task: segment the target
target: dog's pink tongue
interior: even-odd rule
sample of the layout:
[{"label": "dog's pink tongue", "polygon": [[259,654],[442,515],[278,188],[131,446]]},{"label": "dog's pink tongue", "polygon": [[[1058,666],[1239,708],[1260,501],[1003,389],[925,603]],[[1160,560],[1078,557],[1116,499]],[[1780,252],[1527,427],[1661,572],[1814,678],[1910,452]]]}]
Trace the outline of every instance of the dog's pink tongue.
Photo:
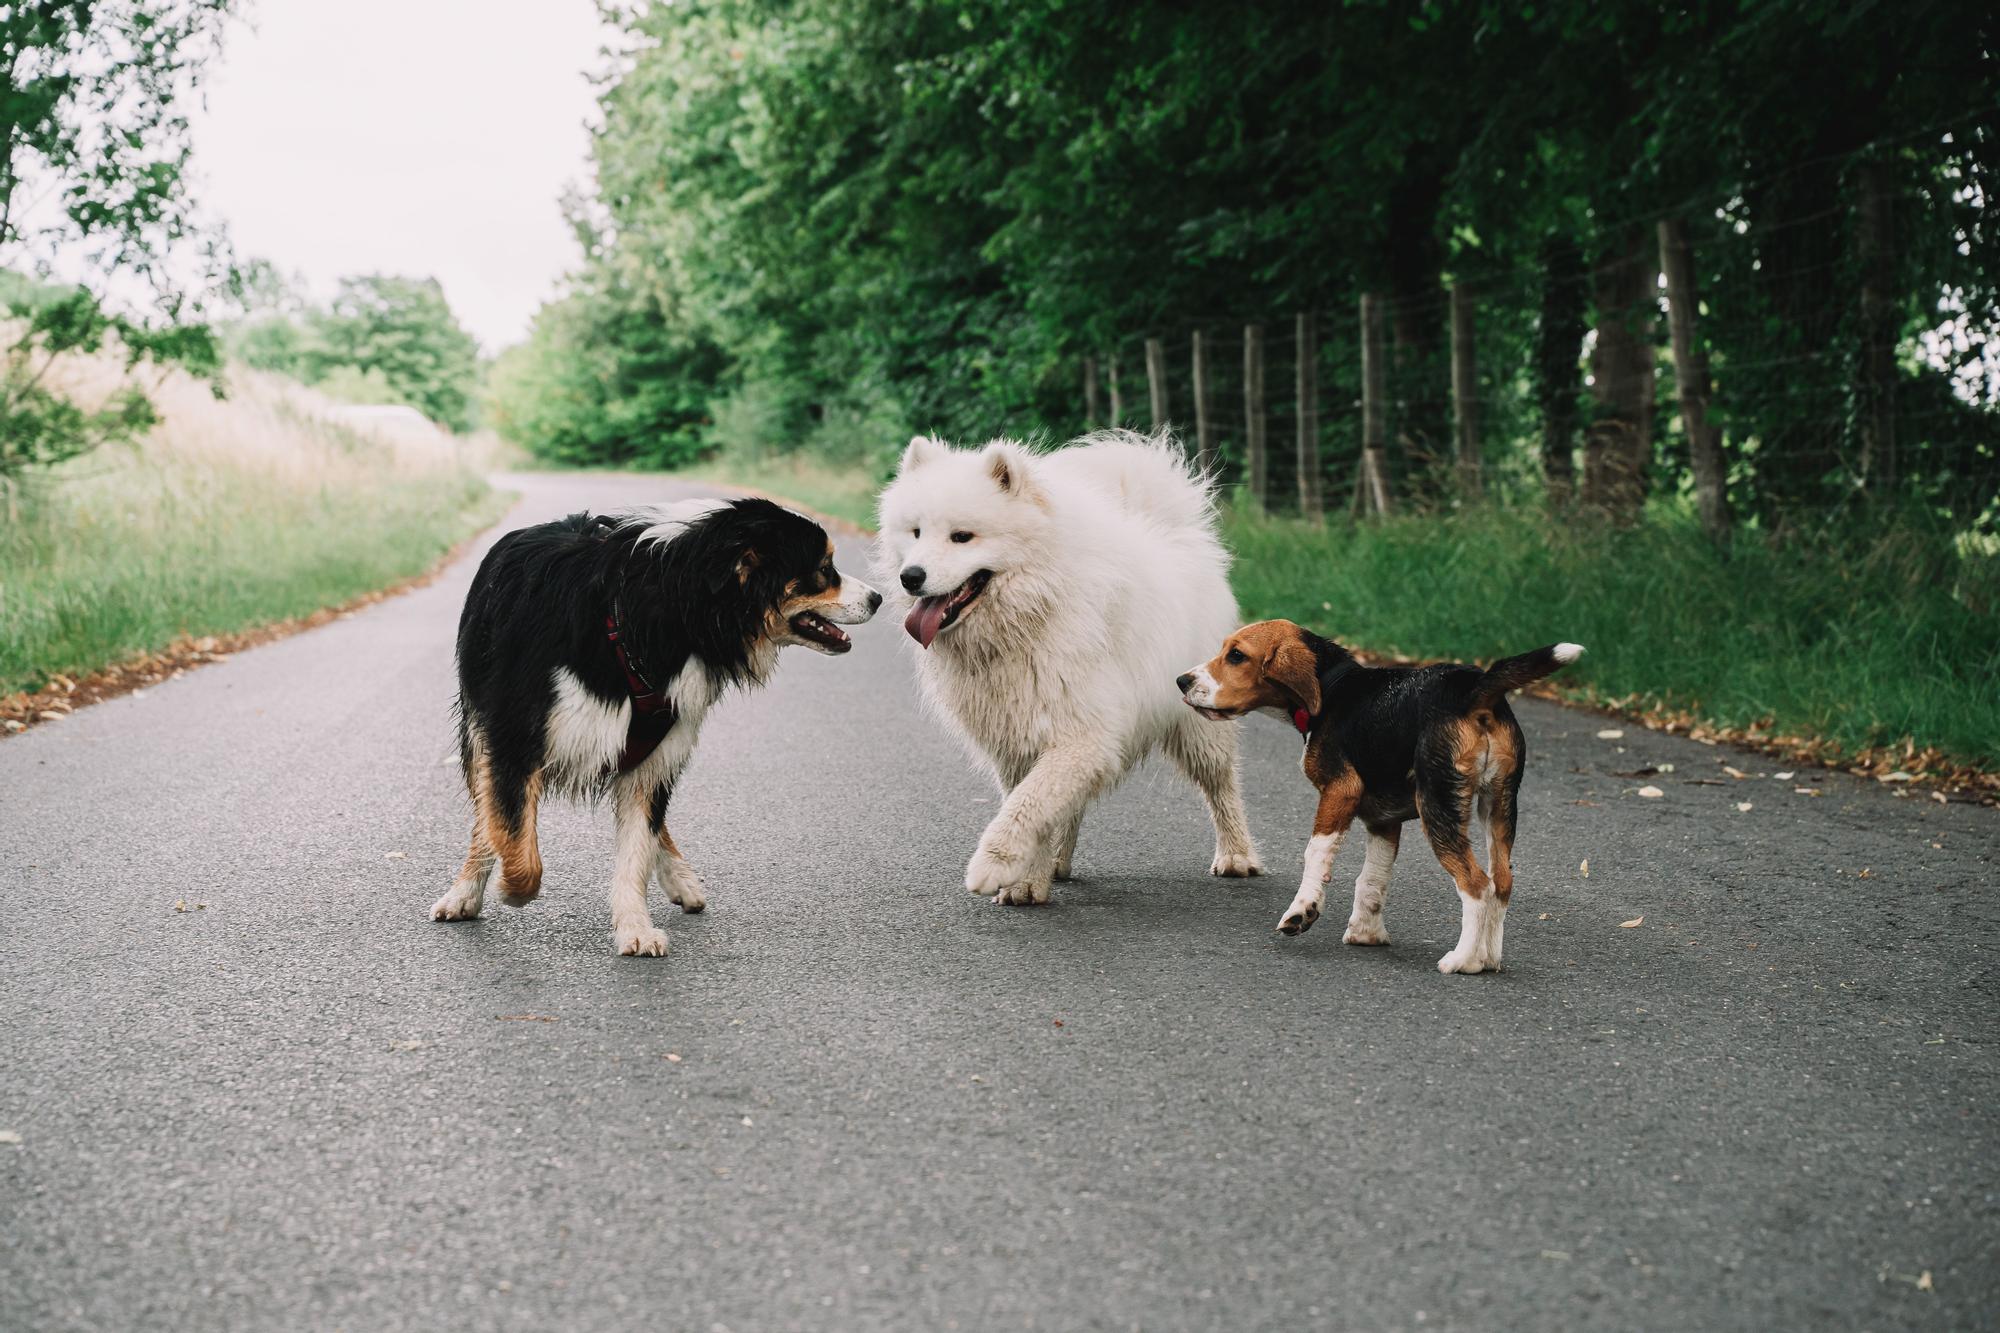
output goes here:
[{"label": "dog's pink tongue", "polygon": [[946,612],[947,594],[920,599],[912,608],[906,618],[904,625],[906,632],[922,646],[927,649],[940,631]]}]

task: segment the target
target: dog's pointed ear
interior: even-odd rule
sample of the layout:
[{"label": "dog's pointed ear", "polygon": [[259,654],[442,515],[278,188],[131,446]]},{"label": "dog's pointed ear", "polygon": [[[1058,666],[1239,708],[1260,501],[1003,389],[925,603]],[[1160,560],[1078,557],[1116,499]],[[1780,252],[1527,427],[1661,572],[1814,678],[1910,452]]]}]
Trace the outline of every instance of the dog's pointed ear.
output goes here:
[{"label": "dog's pointed ear", "polygon": [[948,446],[930,435],[917,435],[912,437],[902,456],[898,470],[898,475],[906,474],[924,463],[932,461],[948,451]]},{"label": "dog's pointed ear", "polygon": [[1305,641],[1301,628],[1291,621],[1268,621],[1269,646],[1264,663],[1264,676],[1293,698],[1308,715],[1318,715],[1322,701],[1317,656]]},{"label": "dog's pointed ear", "polygon": [[1033,472],[1032,455],[1019,444],[1008,440],[996,440],[989,444],[982,453],[989,475],[1002,492],[1014,497],[1039,498]]}]

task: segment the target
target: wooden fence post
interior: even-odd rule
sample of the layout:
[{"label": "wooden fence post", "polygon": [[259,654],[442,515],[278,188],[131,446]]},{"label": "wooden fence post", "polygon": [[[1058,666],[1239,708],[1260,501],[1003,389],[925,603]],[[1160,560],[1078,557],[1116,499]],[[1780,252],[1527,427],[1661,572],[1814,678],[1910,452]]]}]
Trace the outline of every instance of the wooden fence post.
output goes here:
[{"label": "wooden fence post", "polygon": [[1454,281],[1450,293],[1451,384],[1453,399],[1459,486],[1461,494],[1469,498],[1478,496],[1482,490],[1480,445],[1477,415],[1477,383],[1474,338],[1474,313],[1471,299],[1462,282]]},{"label": "wooden fence post", "polygon": [[1109,411],[1108,426],[1114,430],[1122,425],[1122,399],[1119,375],[1119,359],[1117,353],[1114,349],[1107,360]]},{"label": "wooden fence post", "polygon": [[1147,338],[1145,342],[1145,356],[1150,402],[1152,428],[1156,433],[1166,426],[1169,416],[1164,345],[1160,338]]},{"label": "wooden fence post", "polygon": [[1261,513],[1266,504],[1268,479],[1264,371],[1264,330],[1260,324],[1247,324],[1244,330],[1245,492],[1252,505],[1252,512]]},{"label": "wooden fence post", "polygon": [[1296,317],[1296,373],[1297,417],[1296,452],[1298,497],[1302,516],[1314,522],[1323,522],[1318,399],[1318,360],[1315,322],[1313,313],[1303,312]]},{"label": "wooden fence post", "polygon": [[1083,384],[1086,432],[1096,429],[1099,422],[1099,395],[1097,362],[1095,357],[1086,356],[1083,360]]},{"label": "wooden fence post", "polygon": [[1203,333],[1197,329],[1192,336],[1192,362],[1194,405],[1196,421],[1197,445],[1196,460],[1198,468],[1205,474],[1213,471],[1216,466],[1216,451],[1213,426],[1211,421],[1206,341]]},{"label": "wooden fence post", "polygon": [[1376,514],[1388,514],[1392,506],[1386,466],[1386,435],[1384,415],[1387,395],[1382,303],[1371,293],[1360,298],[1361,350],[1363,391],[1362,412],[1363,438],[1361,476],[1369,507]]}]

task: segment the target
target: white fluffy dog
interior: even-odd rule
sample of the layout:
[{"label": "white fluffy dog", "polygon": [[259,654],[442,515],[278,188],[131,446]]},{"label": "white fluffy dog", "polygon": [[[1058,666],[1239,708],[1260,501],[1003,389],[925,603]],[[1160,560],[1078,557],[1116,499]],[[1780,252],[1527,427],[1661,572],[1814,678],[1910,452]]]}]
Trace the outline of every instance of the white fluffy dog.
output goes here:
[{"label": "white fluffy dog", "polygon": [[1068,879],[1084,810],[1157,746],[1204,792],[1217,834],[1212,874],[1237,877],[1261,873],[1238,787],[1235,728],[1208,724],[1184,705],[1174,680],[1189,661],[1199,660],[1239,623],[1207,485],[1189,471],[1172,439],[1111,431],[1044,454],[1003,439],[976,450],[957,450],[929,437],[913,438],[879,504],[881,565],[912,600],[904,626],[917,645],[917,672],[930,704],[991,764],[1006,797],[966,868],[967,889],[1009,904],[1046,904],[1052,879]]}]

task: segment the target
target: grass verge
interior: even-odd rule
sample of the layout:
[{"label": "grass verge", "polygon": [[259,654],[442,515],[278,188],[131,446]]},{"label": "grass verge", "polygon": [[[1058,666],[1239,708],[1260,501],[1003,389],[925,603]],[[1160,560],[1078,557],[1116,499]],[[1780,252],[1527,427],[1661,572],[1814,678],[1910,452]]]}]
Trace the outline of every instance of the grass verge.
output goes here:
[{"label": "grass verge", "polygon": [[1691,521],[1665,514],[1629,531],[1568,524],[1523,511],[1475,510],[1448,519],[1417,517],[1318,528],[1291,520],[1229,515],[1225,533],[1237,556],[1234,580],[1245,616],[1290,618],[1351,646],[1420,658],[1487,660],[1562,639],[1584,643],[1589,655],[1553,680],[1560,695],[1674,727],[1793,750],[1829,762],[1862,761],[1873,768],[2000,770],[2000,560],[1954,554],[1948,536],[1899,527],[1868,538],[1849,530],[1819,542],[1798,536],[1775,548],[1748,532],[1726,553],[1705,542]]},{"label": "grass verge", "polygon": [[688,468],[677,470],[674,475],[769,493],[867,530],[872,528],[875,520],[875,498],[883,483],[864,469],[839,465],[805,453],[768,453],[756,458],[727,452]]},{"label": "grass verge", "polygon": [[[134,449],[101,451],[39,477],[4,499],[12,520],[0,525],[0,695],[37,689],[56,676],[74,677],[193,638],[224,635],[309,615],[426,571],[451,547],[497,517],[507,502],[462,460],[449,437],[380,436],[335,424],[316,395],[264,376],[233,377],[229,399],[217,402],[202,384],[168,376],[154,395],[164,422]],[[85,363],[65,368],[71,395],[83,400],[109,380],[109,369]]]}]

